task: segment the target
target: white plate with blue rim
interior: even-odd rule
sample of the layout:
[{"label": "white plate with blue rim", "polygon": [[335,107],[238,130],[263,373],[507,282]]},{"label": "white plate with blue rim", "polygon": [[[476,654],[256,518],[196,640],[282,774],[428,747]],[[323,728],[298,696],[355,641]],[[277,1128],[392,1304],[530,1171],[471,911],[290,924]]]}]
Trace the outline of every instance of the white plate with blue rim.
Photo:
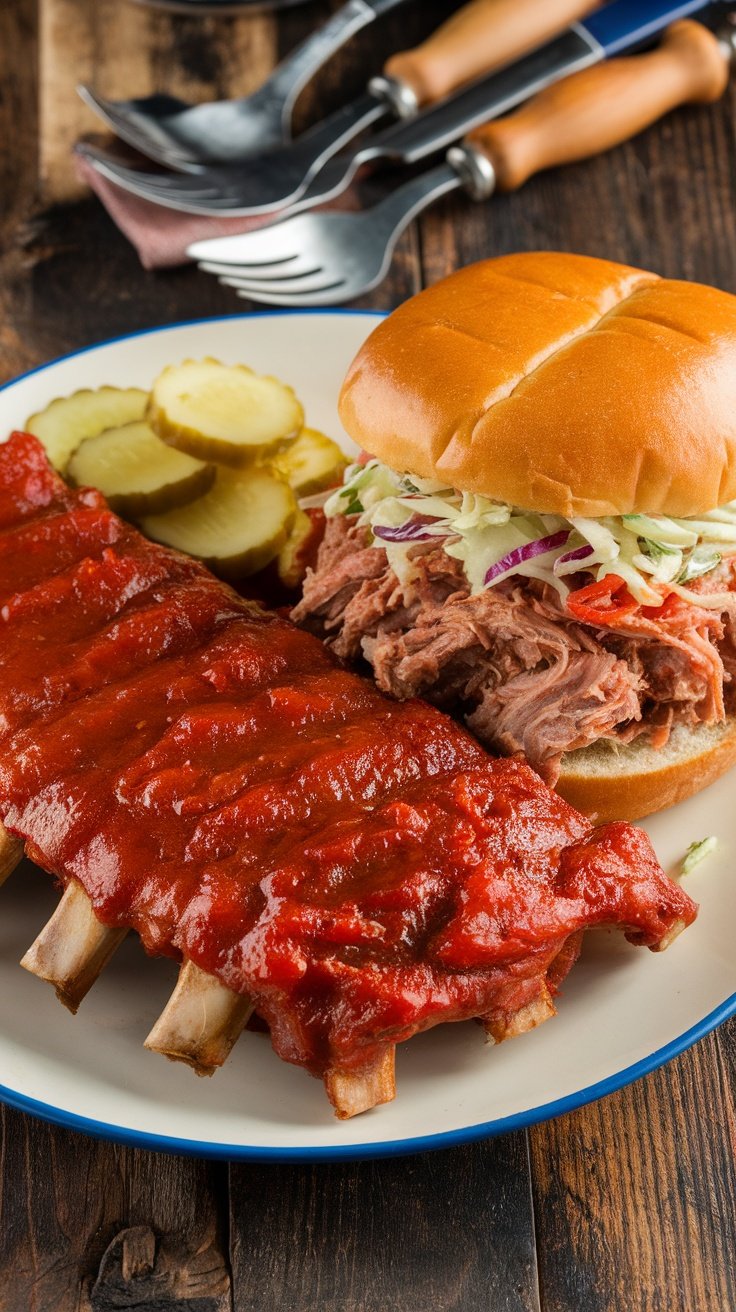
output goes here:
[{"label": "white plate with blue rim", "polygon": [[[59,1124],[137,1146],[223,1158],[298,1160],[375,1156],[445,1147],[515,1129],[571,1110],[615,1090],[668,1061],[736,1012],[736,958],[732,932],[736,919],[736,817],[732,777],[727,776],[697,796],[645,824],[664,867],[674,874],[690,844],[713,834],[719,840],[715,852],[686,876],[686,889],[700,904],[699,920],[663,955],[632,948],[619,935],[589,934],[580,961],[563,986],[557,1018],[520,1039],[490,1048],[475,1024],[447,1025],[415,1038],[397,1051],[397,1100],[345,1123],[335,1120],[320,1083],[275,1057],[264,1035],[245,1033],[223,1069],[208,1081],[143,1049],[142,1043],[176,982],[174,962],[147,958],[132,934],[124,943],[74,1017],[60,1006],[50,988],[18,967],[19,960],[55,907],[58,895],[47,875],[25,862],[3,887],[0,926],[0,1097],[13,1106]],[[352,447],[339,426],[335,398],[350,360],[380,315],[330,311],[232,316],[147,331],[83,350],[29,373],[0,389],[0,433],[3,437],[55,397],[102,384],[148,386],[162,366],[207,354],[280,376],[297,390],[310,422]]]}]

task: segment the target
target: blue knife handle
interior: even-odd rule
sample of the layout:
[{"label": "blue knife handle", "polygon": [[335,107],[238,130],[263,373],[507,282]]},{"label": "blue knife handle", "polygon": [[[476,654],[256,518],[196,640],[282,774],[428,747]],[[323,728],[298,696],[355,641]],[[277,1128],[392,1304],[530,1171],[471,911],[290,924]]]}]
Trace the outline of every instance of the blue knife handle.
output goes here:
[{"label": "blue knife handle", "polygon": [[601,46],[606,58],[613,57],[648,41],[655,37],[673,22],[690,16],[709,7],[709,0],[682,0],[678,3],[665,0],[615,0],[577,25],[578,29],[582,29]]}]

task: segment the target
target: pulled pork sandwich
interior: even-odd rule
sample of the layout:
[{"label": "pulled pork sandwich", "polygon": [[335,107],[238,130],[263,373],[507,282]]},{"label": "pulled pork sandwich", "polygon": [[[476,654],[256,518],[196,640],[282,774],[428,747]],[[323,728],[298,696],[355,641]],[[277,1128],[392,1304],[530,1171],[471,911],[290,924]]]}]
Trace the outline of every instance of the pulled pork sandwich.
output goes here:
[{"label": "pulled pork sandwich", "polygon": [[464,269],[408,301],[374,330],[349,370],[339,402],[342,423],[367,455],[347,470],[344,484],[325,501],[326,534],[293,618],[324,638],[344,661],[367,660],[381,689],[401,699],[420,696],[462,715],[478,738],[495,752],[521,753],[573,804],[601,818],[638,818],[683,799],[715,780],[736,758],[736,296],[589,257],[537,252],[490,260]]}]

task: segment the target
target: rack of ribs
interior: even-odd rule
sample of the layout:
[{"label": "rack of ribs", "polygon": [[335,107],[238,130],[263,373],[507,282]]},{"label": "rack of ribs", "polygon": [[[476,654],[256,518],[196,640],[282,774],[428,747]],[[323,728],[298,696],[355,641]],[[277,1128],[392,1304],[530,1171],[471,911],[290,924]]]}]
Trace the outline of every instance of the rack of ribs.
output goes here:
[{"label": "rack of ribs", "polygon": [[74,1011],[128,930],[136,931],[148,951],[181,961],[178,984],[146,1045],[208,1074],[222,1063],[254,1011],[267,1026],[277,1054],[321,1077],[338,1116],[346,1117],[393,1098],[395,1044],[441,1022],[478,1019],[494,1042],[521,1033],[553,1015],[556,990],[577,956],[583,930],[596,925],[619,927],[633,943],[660,950],[696,917],[693,901],[663,874],[643,833],[625,823],[596,828],[555,795],[522,760],[493,761],[462,727],[422,702],[393,703],[340,665],[318,640],[240,597],[198,563],[147,541],[111,512],[98,492],[69,489],[50,468],[36,439],[15,433],[0,452],[0,881],[25,854],[56,877],[64,891],[56,911],[22,961],[26,968],[51,983]]}]

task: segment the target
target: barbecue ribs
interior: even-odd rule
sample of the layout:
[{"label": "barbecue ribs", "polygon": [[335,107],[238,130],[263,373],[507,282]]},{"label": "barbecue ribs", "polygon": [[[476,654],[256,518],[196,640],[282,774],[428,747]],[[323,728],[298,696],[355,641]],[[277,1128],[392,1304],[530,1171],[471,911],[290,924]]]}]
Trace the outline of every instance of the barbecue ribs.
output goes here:
[{"label": "barbecue ribs", "polygon": [[268,1025],[276,1053],[321,1077],[340,1117],[391,1099],[395,1043],[440,1022],[479,1018],[495,1041],[523,1032],[553,1014],[555,990],[577,956],[582,930],[595,925],[620,927],[632,942],[660,950],[695,917],[695,905],[661,872],[644,833],[623,823],[595,830],[519,760],[492,761],[463,728],[419,700],[396,705],[343,668],[318,640],[241,598],[192,560],[152,544],[113,514],[96,491],[71,491],[51,470],[36,439],[16,433],[0,451],[0,879],[8,874],[23,851],[59,879],[65,890],[56,912],[22,962],[53,985],[74,1010],[128,929],[136,930],[148,951],[182,961],[178,986],[147,1044],[208,1074],[222,1062],[253,1011]]}]

